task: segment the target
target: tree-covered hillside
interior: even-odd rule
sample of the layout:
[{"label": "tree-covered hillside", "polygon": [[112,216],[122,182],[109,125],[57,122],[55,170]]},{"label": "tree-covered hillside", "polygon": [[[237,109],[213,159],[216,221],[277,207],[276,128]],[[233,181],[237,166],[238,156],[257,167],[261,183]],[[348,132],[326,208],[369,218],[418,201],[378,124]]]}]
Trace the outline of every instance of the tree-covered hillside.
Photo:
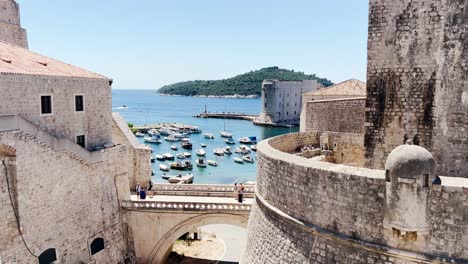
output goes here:
[{"label": "tree-covered hillside", "polygon": [[327,79],[318,77],[314,74],[307,75],[302,72],[296,72],[293,70],[281,69],[278,67],[269,67],[236,76],[231,78],[220,80],[202,81],[204,80],[190,81],[182,82],[163,86],[157,91],[162,94],[179,95],[191,96],[200,95],[208,96],[209,95],[222,96],[235,95],[235,94],[247,96],[248,95],[261,95],[261,85],[264,79],[275,79],[285,81],[289,81],[312,80],[317,79],[318,83],[327,86],[333,85],[331,81]]}]

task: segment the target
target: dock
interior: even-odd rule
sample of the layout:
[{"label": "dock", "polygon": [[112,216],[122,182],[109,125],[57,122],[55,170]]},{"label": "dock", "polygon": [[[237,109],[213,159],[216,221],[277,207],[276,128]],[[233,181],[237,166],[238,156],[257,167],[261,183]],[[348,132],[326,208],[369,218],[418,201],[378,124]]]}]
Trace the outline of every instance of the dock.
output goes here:
[{"label": "dock", "polygon": [[194,117],[199,118],[208,118],[231,119],[235,119],[253,121],[258,117],[258,115],[254,115],[242,113],[224,112],[204,112],[194,116]]}]

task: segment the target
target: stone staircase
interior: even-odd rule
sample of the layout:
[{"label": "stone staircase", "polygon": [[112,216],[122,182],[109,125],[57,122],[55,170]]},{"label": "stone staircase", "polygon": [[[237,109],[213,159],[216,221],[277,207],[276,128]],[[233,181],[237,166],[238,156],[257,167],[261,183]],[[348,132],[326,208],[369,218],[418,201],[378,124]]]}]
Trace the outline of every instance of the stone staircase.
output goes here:
[{"label": "stone staircase", "polygon": [[85,149],[68,139],[55,136],[42,129],[29,121],[18,115],[0,115],[0,133],[5,132],[14,132],[15,136],[22,140],[29,140],[48,149],[58,152],[62,152],[66,153],[71,157],[81,162],[89,165],[101,162],[103,159],[102,150],[92,152]]}]

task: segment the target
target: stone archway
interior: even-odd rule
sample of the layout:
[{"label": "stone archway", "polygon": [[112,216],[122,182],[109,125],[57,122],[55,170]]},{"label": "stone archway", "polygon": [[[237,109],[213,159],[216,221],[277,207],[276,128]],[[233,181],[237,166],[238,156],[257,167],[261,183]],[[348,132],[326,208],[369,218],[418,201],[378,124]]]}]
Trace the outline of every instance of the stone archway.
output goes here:
[{"label": "stone archway", "polygon": [[248,216],[243,215],[233,214],[223,213],[225,214],[206,214],[195,216],[183,221],[176,225],[171,229],[156,243],[146,261],[146,263],[162,263],[166,258],[170,252],[169,250],[175,241],[184,234],[194,229],[205,225],[216,224],[228,224],[245,228],[247,228]]}]

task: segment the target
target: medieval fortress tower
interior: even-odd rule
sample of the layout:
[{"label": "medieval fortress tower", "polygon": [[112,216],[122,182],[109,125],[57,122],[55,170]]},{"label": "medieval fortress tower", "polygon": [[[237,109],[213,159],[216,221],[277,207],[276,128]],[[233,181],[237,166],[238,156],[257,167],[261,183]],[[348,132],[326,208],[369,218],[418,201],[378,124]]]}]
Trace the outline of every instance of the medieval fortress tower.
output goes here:
[{"label": "medieval fortress tower", "polygon": [[[468,0],[370,0],[367,84],[351,80],[324,90],[305,94],[301,100],[301,132],[275,137],[259,143],[257,157],[258,168],[255,201],[249,218],[247,247],[241,262],[245,264],[275,263],[468,263],[468,60]],[[135,241],[144,240],[132,227],[120,203],[128,199],[135,182],[145,182],[151,178],[150,149],[138,143],[123,118],[111,111],[111,79],[30,51],[25,30],[21,28],[18,4],[12,0],[0,0],[0,263],[135,263]]]}]

